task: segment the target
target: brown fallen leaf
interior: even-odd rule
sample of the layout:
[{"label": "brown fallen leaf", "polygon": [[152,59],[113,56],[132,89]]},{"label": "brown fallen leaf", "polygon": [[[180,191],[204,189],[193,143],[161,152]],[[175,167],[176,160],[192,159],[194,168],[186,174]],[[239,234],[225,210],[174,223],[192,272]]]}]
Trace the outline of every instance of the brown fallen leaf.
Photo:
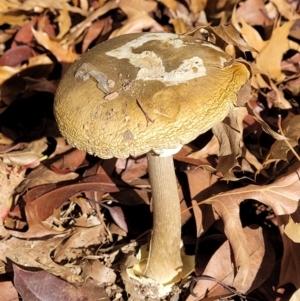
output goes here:
[{"label": "brown fallen leaf", "polygon": [[89,26],[86,34],[84,37],[82,45],[82,53],[86,52],[89,47],[91,43],[99,37],[107,35],[112,29],[112,21],[111,17],[106,17],[91,24],[93,25]]},{"label": "brown fallen leaf", "polygon": [[72,233],[66,237],[62,244],[55,250],[54,257],[54,262],[60,263],[64,260],[67,260],[69,262],[75,261],[77,258],[81,258],[88,255],[89,252],[87,251],[89,246],[105,244],[108,240],[109,234],[106,229],[103,223],[96,226],[87,228],[76,227]]},{"label": "brown fallen leaf", "polygon": [[296,12],[292,5],[289,3],[284,1],[276,0],[271,0],[271,2],[275,5],[278,10],[280,14],[288,20],[296,20],[300,18],[300,14]]},{"label": "brown fallen leaf", "polygon": [[103,203],[101,203],[100,206],[102,206],[108,210],[114,222],[123,230],[127,233],[128,232],[128,228],[122,208],[119,206],[110,206],[106,205]]},{"label": "brown fallen leaf", "polygon": [[59,27],[59,32],[56,38],[59,39],[63,38],[69,31],[71,26],[72,21],[67,8],[68,8],[66,4],[63,4],[62,10],[60,12],[59,17],[58,15],[57,20]]},{"label": "brown fallen leaf", "polygon": [[0,275],[0,283],[1,297],[3,301],[7,301],[16,300],[18,299],[18,293],[15,287],[14,286],[13,281],[6,275]]},{"label": "brown fallen leaf", "polygon": [[31,67],[38,66],[48,65],[52,65],[52,61],[46,54],[42,54],[29,58],[28,63],[26,63],[19,67],[14,67],[4,66],[0,67],[0,84],[2,85],[3,83],[14,75],[22,71]]},{"label": "brown fallen leaf", "polygon": [[5,262],[9,260],[14,263],[16,263],[21,266],[29,266],[33,268],[37,268],[42,269],[60,277],[72,283],[83,283],[84,281],[81,276],[75,274],[71,268],[56,264],[51,257],[50,254],[60,245],[64,238],[64,236],[57,238],[49,238],[46,240],[25,240],[19,239],[12,237],[5,241],[1,241],[0,248],[0,258]]},{"label": "brown fallen leaf", "polygon": [[76,149],[74,149],[70,152],[69,152],[59,159],[51,164],[51,169],[55,172],[59,174],[66,174],[75,171],[79,168],[81,168],[88,165],[87,161],[85,160],[86,156],[86,152]]},{"label": "brown fallen leaf", "polygon": [[276,140],[272,145],[263,163],[264,166],[266,166],[272,162],[287,161],[289,160],[288,153],[291,152],[291,148],[295,148],[298,144],[300,123],[300,116],[289,113],[284,120],[281,125],[283,131],[283,135],[288,139],[288,145],[286,140]]},{"label": "brown fallen leaf", "polygon": [[272,130],[268,124],[260,117],[258,113],[253,110],[249,104],[246,104],[246,107],[249,115],[255,119],[261,126],[264,131],[265,132],[270,135],[277,140],[282,141],[280,140],[285,140],[288,139],[284,136]]},{"label": "brown fallen leaf", "polygon": [[107,2],[103,5],[97,9],[88,14],[85,19],[81,22],[72,27],[70,30],[61,41],[62,46],[63,45],[73,45],[74,43],[83,33],[92,23],[95,20],[109,12],[110,10],[117,9],[119,5],[117,0],[113,0]]},{"label": "brown fallen leaf", "polygon": [[34,36],[38,43],[44,47],[48,50],[52,52],[55,57],[61,62],[69,62],[71,63],[75,61],[79,56],[78,54],[73,51],[71,47],[65,46],[61,44],[55,40],[50,38],[50,37],[46,32],[38,31],[32,28],[32,31]]},{"label": "brown fallen leaf", "polygon": [[291,218],[293,217],[289,217],[289,220],[284,229],[284,232],[286,236],[294,242],[296,243],[300,243],[300,224],[296,222]]},{"label": "brown fallen leaf", "polygon": [[13,150],[15,151],[5,153],[0,155],[0,156],[5,164],[12,165],[25,166],[32,163],[33,162],[37,162],[44,157],[43,152],[47,149],[48,145],[47,137],[43,137],[43,138],[28,143],[24,143],[20,144],[20,146],[21,150]]},{"label": "brown fallen leaf", "polygon": [[236,10],[236,15],[237,19],[243,18],[245,22],[246,22],[250,25],[256,25],[269,26],[273,24],[274,20],[268,16],[268,13],[265,7],[265,4],[263,0],[248,0],[244,2],[239,2],[239,6]]},{"label": "brown fallen leaf", "polygon": [[85,279],[89,278],[93,279],[99,283],[99,285],[106,283],[114,284],[116,279],[116,275],[113,269],[109,268],[104,265],[98,260],[90,260],[84,265],[83,270],[83,276]]},{"label": "brown fallen leaf", "polygon": [[74,172],[70,172],[65,174],[60,174],[56,173],[41,163],[40,165],[32,170],[26,177],[20,185],[16,188],[16,193],[20,194],[31,188],[42,185],[48,184],[52,184],[76,179],[79,175],[79,174]]},{"label": "brown fallen leaf", "polygon": [[218,163],[216,169],[221,172],[223,176],[223,180],[237,180],[233,172],[233,169],[240,166],[237,160],[237,158],[241,156],[242,152],[243,142],[242,138],[243,132],[243,120],[247,113],[247,109],[242,107],[231,111],[228,115],[223,122],[216,125],[212,128],[213,133],[217,138],[220,145]]},{"label": "brown fallen leaf", "polygon": [[[73,300],[95,300],[99,298],[104,301],[108,301],[108,298],[104,288],[97,287],[95,284],[88,280],[81,286],[76,287],[60,279],[45,271],[30,271],[13,264],[14,272],[14,283],[23,300],[39,301],[40,300],[54,300],[58,301]],[[35,285],[38,281],[39,285]]]},{"label": "brown fallen leaf", "polygon": [[240,217],[240,211],[239,206],[242,201],[246,199],[255,199],[272,208],[276,217],[279,217],[288,214],[292,214],[297,209],[299,199],[298,192],[300,185],[298,174],[300,173],[300,169],[298,166],[297,170],[286,175],[277,180],[273,184],[258,186],[260,185],[250,185],[214,196],[204,201],[200,202],[200,204],[211,204],[214,210],[224,222],[224,230],[232,248],[234,254],[236,266],[240,268],[242,272],[242,278],[244,282],[246,280],[249,272],[249,256],[246,237],[243,232]]},{"label": "brown fallen leaf", "polygon": [[24,177],[25,171],[19,172],[17,167],[12,168],[8,166],[0,159],[0,236],[2,237],[7,234],[3,226],[3,222],[7,216],[11,208],[13,199],[12,198],[16,187],[23,181]]},{"label": "brown fallen leaf", "polygon": [[281,263],[280,278],[280,280],[278,286],[279,287],[288,283],[292,283],[296,288],[300,288],[300,279],[299,275],[300,269],[300,260],[298,255],[300,251],[300,244],[298,243],[293,242],[286,234],[283,234],[282,237],[283,241],[284,251]]},{"label": "brown fallen leaf", "polygon": [[9,49],[1,56],[0,61],[0,66],[7,66],[14,67],[19,65],[26,61],[31,57],[33,56],[33,52],[31,48],[29,46],[25,45],[21,45],[13,48]]},{"label": "brown fallen leaf", "polygon": [[147,173],[147,170],[148,166],[146,156],[143,156],[139,158],[129,158],[126,162],[126,166],[123,171],[121,176],[122,180],[128,183],[137,179],[143,176]]},{"label": "brown fallen leaf", "polygon": [[[248,249],[250,256],[249,274],[246,280],[242,282],[242,271],[238,270],[236,274],[232,261],[230,245],[227,240],[219,246],[219,247],[210,259],[204,270],[201,274],[211,277],[213,279],[204,279],[202,280],[200,275],[199,280],[193,290],[193,293],[197,295],[197,298],[212,297],[218,298],[217,297],[230,293],[230,291],[219,283],[211,280],[215,279],[221,281],[226,285],[233,288],[240,294],[245,294],[250,292],[262,284],[269,276],[273,269],[275,262],[275,253],[270,241],[265,239],[266,233],[260,228],[250,226],[243,229],[246,237],[247,237]],[[187,300],[188,301],[197,300],[194,296],[190,295]],[[211,237],[211,243],[216,241],[216,235]],[[209,236],[206,240],[206,244],[210,243]]]}]

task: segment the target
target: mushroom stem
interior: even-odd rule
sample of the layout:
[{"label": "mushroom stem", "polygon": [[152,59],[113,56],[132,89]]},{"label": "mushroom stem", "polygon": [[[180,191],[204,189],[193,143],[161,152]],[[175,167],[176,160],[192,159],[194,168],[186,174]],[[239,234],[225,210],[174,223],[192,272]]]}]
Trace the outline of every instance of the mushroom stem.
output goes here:
[{"label": "mushroom stem", "polygon": [[182,266],[182,262],[180,253],[181,233],[181,214],[176,177],[174,169],[173,156],[162,157],[149,151],[147,155],[149,176],[152,192],[153,222],[153,226],[149,257],[145,274],[148,277],[154,279],[161,284],[165,284],[171,281],[180,271]]}]

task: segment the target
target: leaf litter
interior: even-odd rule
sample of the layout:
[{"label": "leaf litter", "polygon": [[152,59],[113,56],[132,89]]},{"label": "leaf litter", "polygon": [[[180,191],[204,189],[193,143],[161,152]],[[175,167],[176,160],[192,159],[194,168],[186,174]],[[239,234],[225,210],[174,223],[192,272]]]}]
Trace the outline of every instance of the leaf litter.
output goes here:
[{"label": "leaf litter", "polygon": [[[52,111],[52,103],[58,82],[70,64],[90,48],[110,38],[126,33],[148,31],[195,35],[215,43],[233,55],[247,59],[253,74],[248,90],[240,97],[239,106],[224,121],[182,148],[178,154],[174,155],[182,213],[182,238],[186,251],[196,255],[195,271],[183,280],[166,300],[237,300],[297,300],[300,288],[299,273],[299,210],[300,172],[298,159],[299,147],[299,30],[300,8],[296,1],[271,0],[219,1],[168,0],[162,1],[95,1],[58,0],[52,1],[5,1],[0,3],[0,82],[1,86],[0,119],[0,179],[1,241],[0,248],[1,294],[5,301],[18,293],[23,300],[136,300],[135,285],[124,271],[136,263],[134,255],[140,245],[147,241],[151,227],[151,189],[147,172],[147,161],[145,157],[111,160],[100,160],[68,146],[57,130]],[[144,300],[150,300],[150,287],[144,289]],[[41,285],[42,291],[34,285],[38,280]]]}]

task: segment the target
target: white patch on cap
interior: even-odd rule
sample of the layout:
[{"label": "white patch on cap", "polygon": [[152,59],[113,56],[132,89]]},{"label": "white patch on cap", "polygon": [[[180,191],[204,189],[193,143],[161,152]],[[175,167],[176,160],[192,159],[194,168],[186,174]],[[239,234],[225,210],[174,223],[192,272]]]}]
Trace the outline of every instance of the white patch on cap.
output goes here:
[{"label": "white patch on cap", "polygon": [[187,82],[192,79],[198,78],[206,75],[206,69],[201,58],[196,56],[182,61],[179,67],[168,72],[166,72],[161,58],[153,51],[147,51],[137,54],[132,52],[132,50],[141,46],[145,43],[149,41],[157,40],[172,44],[174,48],[186,47],[183,41],[178,38],[174,38],[174,34],[163,33],[158,35],[152,34],[147,34],[127,43],[121,47],[105,53],[108,55],[121,59],[128,59],[132,65],[140,69],[137,74],[136,80],[157,80],[162,82],[167,86],[176,85],[180,83]]}]

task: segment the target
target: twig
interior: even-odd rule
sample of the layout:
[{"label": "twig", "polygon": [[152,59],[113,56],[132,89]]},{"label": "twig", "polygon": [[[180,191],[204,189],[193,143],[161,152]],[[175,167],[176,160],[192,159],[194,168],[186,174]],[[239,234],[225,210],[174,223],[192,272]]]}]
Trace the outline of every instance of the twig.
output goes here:
[{"label": "twig", "polygon": [[155,121],[149,117],[148,113],[147,113],[138,99],[136,99],[137,104],[145,116],[147,121],[147,127],[150,120],[151,124],[152,123]]},{"label": "twig", "polygon": [[203,280],[213,281],[219,284],[235,295],[240,297],[242,300],[246,300],[246,296],[237,291],[236,289],[230,286],[229,286],[222,281],[219,280],[210,276],[205,275],[201,275],[203,276],[196,277],[192,279],[192,282],[190,288],[190,292],[192,296],[197,297],[197,295],[193,292],[194,288],[198,281]]}]

